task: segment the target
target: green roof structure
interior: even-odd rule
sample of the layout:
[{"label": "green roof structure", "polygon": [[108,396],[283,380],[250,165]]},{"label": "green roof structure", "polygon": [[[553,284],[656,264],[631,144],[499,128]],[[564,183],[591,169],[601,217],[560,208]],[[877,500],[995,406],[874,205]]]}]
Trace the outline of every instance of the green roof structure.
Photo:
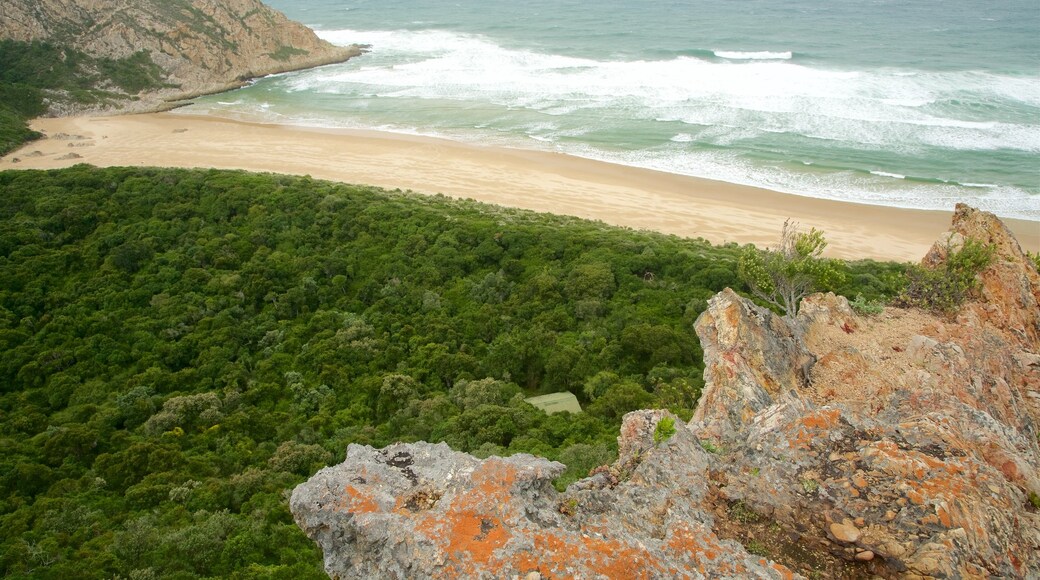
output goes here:
[{"label": "green roof structure", "polygon": [[560,392],[556,393],[527,398],[526,397],[525,401],[542,410],[547,414],[552,414],[562,412],[581,413],[582,409],[575,395],[569,392]]}]

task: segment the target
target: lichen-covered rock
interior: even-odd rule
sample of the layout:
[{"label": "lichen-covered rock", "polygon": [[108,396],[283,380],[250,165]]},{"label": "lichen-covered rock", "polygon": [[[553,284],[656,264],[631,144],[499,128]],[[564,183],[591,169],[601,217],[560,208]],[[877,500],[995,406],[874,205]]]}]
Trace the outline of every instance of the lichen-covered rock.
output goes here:
[{"label": "lichen-covered rock", "polygon": [[980,275],[982,300],[968,306],[965,311],[969,315],[1015,333],[1035,345],[1040,341],[1040,276],[1033,262],[1024,253],[1020,245],[1000,219],[990,213],[981,211],[964,204],[957,204],[950,232],[940,237],[922,261],[925,266],[933,266],[943,261],[948,250],[959,248],[958,240],[971,239],[994,247],[994,262]]},{"label": "lichen-covered rock", "polygon": [[[830,552],[861,567],[865,573],[889,576],[977,577],[1040,577],[1040,519],[1027,497],[1040,492],[1037,397],[1039,375],[1036,361],[1037,273],[998,219],[969,208],[957,209],[953,232],[994,245],[998,258],[983,274],[983,299],[965,306],[956,321],[938,319],[923,312],[887,309],[877,317],[859,318],[838,297],[818,295],[807,298],[799,315],[804,347],[814,362],[799,393],[806,405],[781,415],[761,402],[761,391],[750,399],[760,411],[743,422],[747,427],[727,441],[727,452],[714,464],[720,497],[769,518],[808,549]],[[787,332],[776,332],[774,320],[760,316],[723,316],[710,307],[696,325],[706,356],[704,399],[735,399],[755,388],[732,378],[739,373],[751,378],[743,362],[766,352],[796,353]],[[715,345],[716,337],[734,333],[730,325],[741,325],[739,332],[754,339]],[[697,414],[709,427],[725,410],[708,408]],[[753,305],[736,306],[739,297],[720,299],[727,311],[751,311]],[[937,248],[925,261],[934,264],[945,258]]]},{"label": "lichen-covered rock", "polygon": [[298,523],[324,549],[326,569],[331,576],[344,578],[415,577],[421,570],[459,573],[492,563],[496,551],[506,545],[514,529],[533,531],[543,525],[556,525],[560,519],[551,482],[565,468],[559,463],[524,455],[480,461],[471,456],[451,451],[446,444],[397,444],[381,450],[351,444],[344,464],[319,471],[309,482],[294,489],[290,505]]},{"label": "lichen-covered rock", "polygon": [[692,433],[678,420],[675,434],[665,442],[655,443],[652,434],[664,411],[642,411],[627,415],[619,442],[625,451],[613,467],[619,478],[591,478],[560,495],[550,482],[563,471],[563,465],[526,455],[478,460],[439,444],[396,444],[381,450],[351,444],[344,464],[324,469],[293,491],[290,506],[297,522],[324,550],[326,571],[334,578],[523,578],[536,573],[539,577],[626,578],[790,578],[790,570],[747,552],[739,543],[719,539],[712,531],[712,517],[701,508],[708,461]]},{"label": "lichen-covered rock", "polygon": [[692,422],[700,427],[702,435],[718,441],[734,442],[743,437],[750,425],[769,417],[771,423],[788,413],[800,413],[806,405],[799,393],[807,383],[807,374],[815,360],[797,338],[796,331],[783,318],[742,298],[730,289],[726,289],[709,300],[707,308],[696,324],[705,358],[705,384]]}]

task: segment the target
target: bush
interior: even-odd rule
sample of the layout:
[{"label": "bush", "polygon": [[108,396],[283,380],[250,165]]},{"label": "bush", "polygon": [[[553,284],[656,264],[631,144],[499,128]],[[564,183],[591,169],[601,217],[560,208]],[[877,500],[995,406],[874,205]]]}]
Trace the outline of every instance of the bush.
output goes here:
[{"label": "bush", "polygon": [[676,432],[674,419],[670,417],[662,417],[657,423],[653,437],[656,444],[659,444],[671,438]]},{"label": "bush", "polygon": [[1034,264],[1038,271],[1040,271],[1040,252],[1034,253],[1027,251],[1026,254],[1027,258]]},{"label": "bush", "polygon": [[[41,134],[28,128],[26,117],[0,104],[0,155],[4,155],[25,143],[39,138]],[[2,93],[3,85],[0,85],[0,93]]]},{"label": "bush", "polygon": [[850,301],[849,303],[852,309],[859,315],[875,315],[879,314],[883,311],[884,305],[881,301],[867,299],[861,294],[857,294],[854,300]]},{"label": "bush", "polygon": [[797,314],[801,299],[816,290],[843,283],[845,277],[837,261],[823,258],[822,253],[827,244],[822,233],[814,228],[807,232],[799,232],[797,226],[788,220],[783,225],[780,242],[777,247],[763,250],[748,246],[739,258],[738,275],[748,286],[754,295],[783,311],[785,320],[793,321]]},{"label": "bush", "polygon": [[965,239],[958,249],[952,239],[947,242],[945,249],[946,259],[936,267],[911,266],[906,274],[907,286],[896,302],[901,305],[916,307],[942,314],[951,314],[957,311],[964,302],[978,291],[980,282],[977,276],[991,264],[995,251],[994,246],[971,239]]}]

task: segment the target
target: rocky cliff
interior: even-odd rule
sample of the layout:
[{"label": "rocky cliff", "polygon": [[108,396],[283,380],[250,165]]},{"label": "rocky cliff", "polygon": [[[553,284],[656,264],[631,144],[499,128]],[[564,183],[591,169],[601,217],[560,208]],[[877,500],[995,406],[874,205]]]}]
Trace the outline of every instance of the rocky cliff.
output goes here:
[{"label": "rocky cliff", "polygon": [[811,295],[793,325],[727,290],[714,297],[696,324],[706,358],[706,384],[695,418],[662,441],[660,421],[673,418],[663,411],[640,411],[624,417],[617,461],[558,494],[549,483],[563,467],[531,456],[478,460],[440,445],[400,444],[381,450],[352,445],[343,464],[325,469],[294,491],[290,505],[297,522],[324,549],[326,569],[334,577],[611,577],[691,578],[710,577],[1040,577],[1040,516],[1037,512],[1040,466],[1040,275],[996,217],[959,206],[954,218],[953,237],[945,236],[928,255],[926,263],[940,262],[951,242],[968,237],[994,244],[998,258],[982,275],[982,296],[948,320],[919,311],[890,309],[870,318],[856,315],[843,297]]},{"label": "rocky cliff", "polygon": [[136,108],[155,108],[159,102],[227,90],[255,77],[343,61],[360,53],[359,47],[337,47],[318,38],[313,31],[265,5],[259,0],[98,0],[4,0],[0,5],[0,38],[26,42],[43,41],[76,49],[92,57],[122,59],[144,50],[164,72],[169,87],[146,94]]}]

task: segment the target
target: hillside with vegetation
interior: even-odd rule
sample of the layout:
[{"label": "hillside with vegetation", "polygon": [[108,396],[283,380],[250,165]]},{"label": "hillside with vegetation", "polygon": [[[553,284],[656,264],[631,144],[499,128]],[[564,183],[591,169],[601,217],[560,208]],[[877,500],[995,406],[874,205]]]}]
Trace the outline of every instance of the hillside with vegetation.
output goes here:
[{"label": "hillside with vegetation", "polygon": [[234,88],[255,77],[342,61],[361,53],[358,47],[339,47],[323,41],[309,29],[256,0],[145,0],[141,1],[99,0],[72,3],[60,0],[6,0],[0,8],[0,155],[33,137],[24,121],[42,114],[61,115],[93,111],[152,111],[170,107],[170,102]]},{"label": "hillside with vegetation", "polygon": [[[560,488],[615,458],[617,430],[624,412],[647,407],[666,408],[688,420],[704,385],[702,353],[692,325],[712,295],[728,286],[745,291],[736,273],[742,249],[526,211],[301,178],[233,172],[76,166],[67,170],[0,172],[0,428],[2,500],[0,507],[0,573],[6,577],[323,577],[321,551],[291,522],[286,493],[320,467],[339,460],[350,442],[382,447],[396,441],[438,441],[481,456],[531,452],[568,465],[557,484]],[[841,265],[832,290],[873,300],[895,293],[901,265],[865,262]],[[563,391],[576,393],[585,412],[577,416],[547,415],[523,401],[524,397]]]},{"label": "hillside with vegetation", "polygon": [[39,41],[27,42],[0,39],[0,156],[39,136],[28,128],[27,121],[55,109],[75,109],[81,107],[113,107],[125,102],[129,97],[145,91],[168,88],[163,71],[154,63],[148,53],[143,51],[122,59],[92,57],[80,51]]}]

